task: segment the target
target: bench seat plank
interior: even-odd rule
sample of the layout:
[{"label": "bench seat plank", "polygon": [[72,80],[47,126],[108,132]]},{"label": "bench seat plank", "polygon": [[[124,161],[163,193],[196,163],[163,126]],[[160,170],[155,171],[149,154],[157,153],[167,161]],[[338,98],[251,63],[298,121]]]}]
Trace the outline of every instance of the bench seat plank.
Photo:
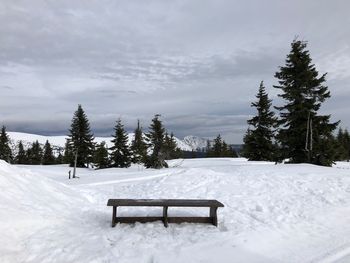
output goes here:
[{"label": "bench seat plank", "polygon": [[107,205],[108,206],[157,206],[180,207],[224,207],[224,205],[220,202],[216,200],[211,200],[191,199],[109,199]]}]

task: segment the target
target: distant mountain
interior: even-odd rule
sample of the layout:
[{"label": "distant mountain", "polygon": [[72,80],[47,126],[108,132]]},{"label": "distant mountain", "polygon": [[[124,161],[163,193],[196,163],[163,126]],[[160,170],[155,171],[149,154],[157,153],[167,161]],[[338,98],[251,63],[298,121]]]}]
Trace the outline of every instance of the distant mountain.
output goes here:
[{"label": "distant mountain", "polygon": [[207,143],[207,139],[195,136],[186,136],[185,138],[184,136],[183,142],[191,148],[191,150],[198,151],[203,151],[206,149]]},{"label": "distant mountain", "polygon": [[[56,153],[59,151],[63,151],[65,146],[67,136],[63,135],[64,136],[48,136],[17,132],[8,132],[11,142],[12,147],[14,152],[16,152],[17,146],[20,140],[21,140],[25,148],[28,148],[33,142],[37,140],[43,146],[47,139],[53,147],[53,148]],[[206,147],[206,139],[194,136],[187,136],[182,140],[175,137],[175,140],[179,148],[184,151],[200,151]],[[111,143],[112,137],[95,137],[95,142],[98,143],[105,141],[108,146]],[[134,139],[134,133],[129,133],[128,135],[129,139],[129,144]]]}]

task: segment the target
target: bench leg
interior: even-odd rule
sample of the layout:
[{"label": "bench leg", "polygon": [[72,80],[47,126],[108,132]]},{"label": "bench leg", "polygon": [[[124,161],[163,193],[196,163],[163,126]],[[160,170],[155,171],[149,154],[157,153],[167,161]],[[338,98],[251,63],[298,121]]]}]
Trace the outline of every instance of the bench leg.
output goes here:
[{"label": "bench leg", "polygon": [[168,227],[168,206],[164,206],[163,209],[163,222],[165,227]]},{"label": "bench leg", "polygon": [[117,208],[116,206],[113,206],[112,221],[112,227],[115,227],[116,223]]},{"label": "bench leg", "polygon": [[217,214],[217,207],[210,207],[210,217],[212,221],[212,223],[215,227],[216,226],[218,225]]}]

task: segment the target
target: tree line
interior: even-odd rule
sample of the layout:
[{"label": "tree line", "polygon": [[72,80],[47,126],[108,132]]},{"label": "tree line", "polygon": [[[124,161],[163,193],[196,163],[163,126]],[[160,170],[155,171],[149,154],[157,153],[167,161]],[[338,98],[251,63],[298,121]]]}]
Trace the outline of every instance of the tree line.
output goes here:
[{"label": "tree line", "polygon": [[294,40],[291,44],[291,51],[287,56],[285,65],[279,67],[279,71],[275,73],[275,77],[278,81],[278,85],[272,86],[281,91],[278,95],[285,104],[280,106],[273,107],[279,112],[277,117],[271,107],[273,102],[268,96],[263,82],[261,82],[256,97],[256,101],[251,104],[257,111],[257,115],[247,121],[249,126],[244,138],[244,143],[242,154],[250,160],[280,161],[285,160],[291,163],[310,163],[319,165],[330,166],[337,160],[349,160],[350,142],[348,130],[339,129],[337,137],[334,133],[340,122],[330,122],[331,115],[322,115],[319,111],[322,104],[331,96],[326,83],[326,74],[319,75],[307,49],[307,41]]},{"label": "tree line", "polygon": [[173,134],[167,132],[163,125],[159,115],[155,115],[151,122],[148,133],[143,133],[139,120],[130,145],[128,135],[120,118],[117,120],[114,129],[113,139],[110,142],[111,147],[107,147],[106,141],[96,145],[94,142],[94,137],[90,129],[89,121],[81,105],[78,105],[78,109],[74,114],[69,132],[69,135],[65,145],[64,162],[68,163],[72,166],[76,163],[76,167],[87,167],[91,164],[98,168],[107,168],[112,167],[125,168],[129,167],[131,163],[142,164],[147,168],[157,168],[168,167],[166,160],[181,158],[182,151],[178,148]]}]

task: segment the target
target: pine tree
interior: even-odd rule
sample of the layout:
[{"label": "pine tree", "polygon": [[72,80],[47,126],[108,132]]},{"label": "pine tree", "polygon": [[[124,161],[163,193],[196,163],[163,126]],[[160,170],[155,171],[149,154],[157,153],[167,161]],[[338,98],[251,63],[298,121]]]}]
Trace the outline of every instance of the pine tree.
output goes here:
[{"label": "pine tree", "polygon": [[47,140],[44,146],[44,151],[42,159],[42,164],[45,165],[50,165],[55,164],[55,156],[53,155],[53,151],[51,145],[48,140]]},{"label": "pine tree", "polygon": [[109,155],[108,150],[104,141],[97,146],[94,155],[94,162],[95,166],[99,169],[108,168],[110,165]]},{"label": "pine tree", "polygon": [[350,152],[350,137],[348,132],[346,129],[344,130],[340,127],[338,131],[338,133],[335,139],[336,148],[336,152],[335,156],[336,160],[343,161],[345,160],[349,160],[350,156],[349,154]]},{"label": "pine tree", "polygon": [[133,155],[132,160],[133,163],[138,163],[138,164],[146,162],[145,161],[146,156],[147,154],[147,146],[143,138],[142,128],[140,125],[139,119],[137,123],[137,127],[135,130],[134,134],[134,138],[131,145],[131,150]]},{"label": "pine tree", "polygon": [[67,139],[65,145],[63,159],[63,163],[69,164],[70,166],[74,166],[74,154],[73,150],[72,145],[69,140],[70,139]]},{"label": "pine tree", "polygon": [[28,148],[29,158],[29,163],[34,165],[38,165],[42,164],[42,160],[43,154],[42,149],[38,141],[34,141],[36,142],[33,142],[32,146],[29,150]]},{"label": "pine tree", "polygon": [[93,141],[94,139],[93,135],[90,130],[90,125],[87,117],[80,104],[78,108],[73,117],[69,136],[69,142],[74,155],[78,154],[77,155],[77,167],[87,167],[92,160],[92,157],[94,149],[94,145]]},{"label": "pine tree", "polygon": [[222,153],[222,139],[220,133],[214,140],[213,146],[212,149],[212,154],[213,156],[211,157],[221,157]]},{"label": "pine tree", "polygon": [[274,113],[270,110],[271,104],[271,100],[269,99],[262,80],[260,84],[258,94],[256,95],[257,101],[252,103],[251,106],[256,108],[257,112],[257,115],[247,121],[252,127],[247,132],[244,138],[244,142],[243,151],[244,156],[250,160],[259,161],[270,161],[274,159],[273,155],[274,151],[274,146],[273,139],[274,135],[273,128],[276,123],[276,118],[274,117]]},{"label": "pine tree", "polygon": [[9,140],[9,138],[6,131],[6,127],[4,125],[1,130],[0,139],[0,159],[1,159],[9,163],[12,163],[13,159],[12,151],[10,147]]},{"label": "pine tree", "polygon": [[206,149],[205,148],[206,153],[206,157],[213,157],[212,147],[211,144],[210,140],[207,140]]},{"label": "pine tree", "polygon": [[15,161],[18,164],[27,164],[28,162],[26,154],[26,151],[25,151],[21,140],[20,139],[18,146],[18,152],[16,156]]},{"label": "pine tree", "polygon": [[168,167],[168,165],[165,160],[165,156],[163,144],[164,144],[165,130],[165,129],[162,124],[162,123],[159,119],[160,115],[157,114],[152,120],[152,122],[149,128],[149,132],[150,133],[146,134],[147,139],[149,148],[150,146],[151,154],[147,156],[145,164],[146,168],[154,168],[159,169],[164,167]]},{"label": "pine tree", "polygon": [[330,115],[319,115],[318,112],[323,102],[331,96],[325,83],[326,74],[319,75],[310,57],[306,42],[294,40],[291,45],[291,51],[287,56],[285,66],[280,67],[279,71],[274,75],[278,79],[279,85],[273,86],[283,92],[278,95],[286,101],[285,106],[275,107],[280,113],[278,140],[282,146],[284,157],[289,159],[291,163],[299,163],[306,162],[321,165],[329,166],[334,162],[333,147],[324,147],[327,145],[331,145],[332,133],[336,128],[339,122],[334,123],[330,123]]},{"label": "pine tree", "polygon": [[166,161],[167,160],[176,159],[181,157],[182,153],[182,152],[177,146],[177,144],[174,137],[174,135],[172,132],[169,136],[168,132],[166,132],[164,138],[163,147]]},{"label": "pine tree", "polygon": [[115,129],[114,127],[115,133],[113,136],[114,139],[111,141],[114,145],[109,149],[113,152],[111,152],[111,156],[112,166],[115,167],[125,168],[130,166],[131,162],[131,153],[128,146],[128,136],[124,129],[124,127],[122,124],[120,119],[119,119],[116,124]]},{"label": "pine tree", "polygon": [[56,158],[55,159],[55,163],[58,164],[63,164],[64,162],[64,157],[61,152],[60,150]]}]

